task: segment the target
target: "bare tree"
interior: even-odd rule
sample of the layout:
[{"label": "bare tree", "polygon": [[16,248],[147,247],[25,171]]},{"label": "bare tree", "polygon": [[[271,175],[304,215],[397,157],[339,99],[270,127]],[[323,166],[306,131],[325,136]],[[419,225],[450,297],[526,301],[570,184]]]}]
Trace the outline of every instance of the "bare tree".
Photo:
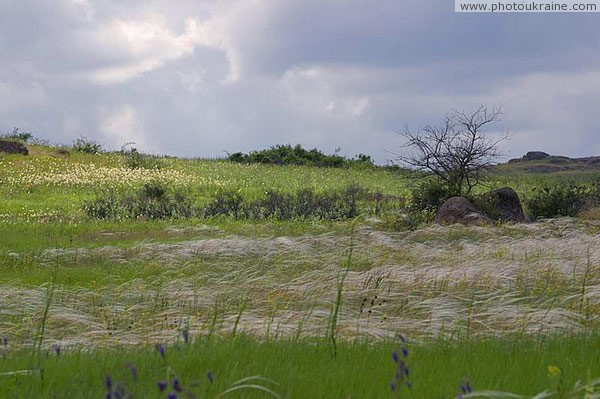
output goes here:
[{"label": "bare tree", "polygon": [[414,131],[406,128],[402,135],[408,140],[403,147],[409,150],[404,154],[397,154],[397,159],[402,165],[418,171],[424,171],[437,177],[449,190],[454,195],[468,194],[472,188],[481,182],[485,171],[502,155],[498,147],[499,142],[508,139],[508,133],[504,133],[498,139],[490,139],[483,134],[487,125],[499,121],[503,112],[501,106],[489,108],[482,104],[477,110],[471,113],[467,113],[456,110],[449,114],[440,125],[430,126]]}]

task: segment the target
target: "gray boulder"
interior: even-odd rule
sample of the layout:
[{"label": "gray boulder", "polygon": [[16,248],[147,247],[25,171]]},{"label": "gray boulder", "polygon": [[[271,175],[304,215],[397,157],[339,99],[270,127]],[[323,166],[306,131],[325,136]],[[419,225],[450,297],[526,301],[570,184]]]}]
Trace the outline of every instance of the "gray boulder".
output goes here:
[{"label": "gray boulder", "polygon": [[26,146],[21,143],[15,141],[7,140],[0,139],[0,151],[9,154],[17,154],[28,155],[29,152]]},{"label": "gray boulder", "polygon": [[492,219],[496,220],[516,222],[521,222],[525,221],[525,217],[521,202],[516,192],[511,188],[507,187],[493,190],[478,197],[474,202],[475,207]]},{"label": "gray boulder", "polygon": [[491,222],[491,219],[478,210],[466,197],[452,197],[445,201],[440,208],[439,208],[435,218],[435,223],[443,225],[447,225],[459,223],[462,224],[482,224]]}]

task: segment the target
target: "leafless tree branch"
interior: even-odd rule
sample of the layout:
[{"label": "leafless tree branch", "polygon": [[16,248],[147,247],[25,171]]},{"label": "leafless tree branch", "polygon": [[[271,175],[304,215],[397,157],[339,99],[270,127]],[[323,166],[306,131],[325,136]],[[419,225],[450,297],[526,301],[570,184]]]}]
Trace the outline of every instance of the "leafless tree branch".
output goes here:
[{"label": "leafless tree branch", "polygon": [[487,137],[483,134],[488,125],[499,121],[503,112],[501,106],[489,108],[482,104],[478,109],[471,113],[455,110],[444,118],[441,124],[436,126],[430,125],[415,131],[406,128],[402,134],[407,141],[403,147],[409,150],[403,154],[397,154],[396,160],[404,166],[415,170],[427,172],[434,175],[445,184],[451,191],[458,195],[467,194],[478,184],[482,181],[484,173],[502,154],[498,148],[500,143],[510,137],[507,132],[495,140]]}]

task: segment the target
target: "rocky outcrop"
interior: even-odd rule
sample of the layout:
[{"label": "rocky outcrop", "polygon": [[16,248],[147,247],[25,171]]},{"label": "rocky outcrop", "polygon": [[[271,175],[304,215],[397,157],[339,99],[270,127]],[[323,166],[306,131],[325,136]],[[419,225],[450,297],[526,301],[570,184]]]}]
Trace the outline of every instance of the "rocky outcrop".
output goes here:
[{"label": "rocky outcrop", "polygon": [[540,151],[530,151],[525,154],[522,159],[526,161],[531,161],[542,160],[546,158],[550,157],[550,154]]},{"label": "rocky outcrop", "polygon": [[540,151],[528,151],[522,158],[518,158],[509,160],[509,163],[518,162],[536,161],[543,160],[550,157],[550,154]]},{"label": "rocky outcrop", "polygon": [[0,139],[0,151],[9,154],[17,154],[28,155],[29,151],[26,146],[21,143],[14,141],[8,140],[4,140]]},{"label": "rocky outcrop", "polygon": [[532,173],[553,173],[563,171],[592,170],[596,170],[600,169],[600,156],[594,156],[577,158],[573,158],[557,155],[553,155],[540,151],[531,151],[526,153],[523,157],[509,160],[508,164],[517,164],[520,170]]}]

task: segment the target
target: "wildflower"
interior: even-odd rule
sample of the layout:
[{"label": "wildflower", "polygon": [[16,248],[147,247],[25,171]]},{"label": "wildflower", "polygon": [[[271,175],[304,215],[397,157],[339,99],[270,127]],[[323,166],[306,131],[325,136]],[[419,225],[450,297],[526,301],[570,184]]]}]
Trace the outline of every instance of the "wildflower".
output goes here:
[{"label": "wildflower", "polygon": [[470,393],[472,392],[472,388],[470,386],[468,382],[464,383],[466,384],[461,384],[460,387],[461,393],[466,394]]},{"label": "wildflower", "polygon": [[161,357],[164,358],[165,356],[165,347],[164,345],[159,343],[159,344],[156,345],[156,348]]},{"label": "wildflower", "polygon": [[187,328],[182,331],[182,335],[185,343],[187,344],[189,341],[189,331]]},{"label": "wildflower", "polygon": [[177,397],[178,397],[176,392],[174,391],[173,391],[168,394],[167,399],[177,399]]},{"label": "wildflower", "polygon": [[457,397],[459,399],[463,398],[463,394],[464,395],[472,393],[472,387],[471,387],[469,382],[465,380],[459,387],[459,391],[460,391]]},{"label": "wildflower", "polygon": [[208,371],[206,375],[207,377],[207,378],[211,384],[213,383],[216,377],[215,377],[214,373],[213,373],[210,371]]},{"label": "wildflower", "polygon": [[132,374],[134,381],[137,381],[138,375],[138,371],[136,366],[132,363],[130,363],[127,367],[129,368]]},{"label": "wildflower", "polygon": [[8,338],[7,336],[3,336],[2,341],[4,346],[7,346],[8,344]]},{"label": "wildflower", "polygon": [[[409,378],[410,370],[406,362],[409,352],[405,345],[407,340],[402,335],[398,334],[397,336],[401,343],[400,352],[402,355],[402,359],[398,351],[392,351],[392,359],[396,364],[396,368],[394,378],[390,384],[390,388],[392,392],[396,392],[398,388],[405,385],[408,389],[412,389],[412,383]],[[394,394],[399,396],[399,393]]]},{"label": "wildflower", "polygon": [[561,372],[561,370],[558,366],[554,365],[549,365],[548,368],[548,372],[549,376],[554,377],[558,376]]},{"label": "wildflower", "polygon": [[112,377],[109,375],[107,375],[104,380],[104,387],[109,391],[113,390],[112,389],[113,384],[112,383]]},{"label": "wildflower", "polygon": [[61,351],[61,349],[60,345],[56,344],[53,344],[52,347],[53,350],[57,356],[59,356]]},{"label": "wildflower", "polygon": [[178,378],[174,378],[171,384],[174,390],[178,392],[182,392],[183,391],[183,387],[182,387],[180,382]]},{"label": "wildflower", "polygon": [[168,385],[168,381],[159,381],[158,380],[157,385],[161,393],[165,391]]}]

